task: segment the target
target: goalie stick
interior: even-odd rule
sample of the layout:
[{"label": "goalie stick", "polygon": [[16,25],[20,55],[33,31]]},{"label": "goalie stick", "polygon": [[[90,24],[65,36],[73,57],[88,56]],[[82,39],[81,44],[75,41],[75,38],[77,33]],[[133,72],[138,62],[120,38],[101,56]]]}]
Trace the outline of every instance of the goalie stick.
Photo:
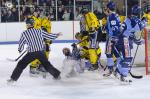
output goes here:
[{"label": "goalie stick", "polygon": [[[129,73],[131,76],[132,77],[138,79],[140,79],[144,77],[141,75],[134,75],[131,71],[131,70],[130,68]],[[120,57],[122,61],[123,59],[120,54],[116,48],[115,46],[114,48]],[[131,68],[132,68],[133,63],[132,65],[131,63]],[[137,47],[137,49],[138,49],[138,48]]]},{"label": "goalie stick", "polygon": [[21,54],[15,59],[13,59],[7,58],[8,61],[15,62],[19,60],[27,51],[26,49],[22,54]]}]

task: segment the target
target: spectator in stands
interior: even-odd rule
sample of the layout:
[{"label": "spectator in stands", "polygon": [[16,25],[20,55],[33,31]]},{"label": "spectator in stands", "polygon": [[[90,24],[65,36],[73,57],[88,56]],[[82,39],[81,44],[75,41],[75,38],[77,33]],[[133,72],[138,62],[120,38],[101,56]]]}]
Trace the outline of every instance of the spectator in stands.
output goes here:
[{"label": "spectator in stands", "polygon": [[54,7],[55,5],[55,1],[53,0],[47,0],[47,3],[51,1],[51,6]]},{"label": "spectator in stands", "polygon": [[62,6],[62,1],[60,0],[58,0],[57,3],[58,6]]},{"label": "spectator in stands", "polygon": [[74,20],[74,16],[73,9],[69,9],[70,16],[70,20]]},{"label": "spectator in stands", "polygon": [[69,21],[70,19],[70,14],[66,8],[62,17],[64,19],[62,20]]},{"label": "spectator in stands", "polygon": [[[42,8],[41,14],[42,13],[46,12],[45,11],[50,13],[51,17],[52,20],[56,20],[56,6],[55,8],[56,4],[56,0],[20,0],[19,4],[21,5],[20,11],[20,15],[21,21],[24,21],[26,13],[29,12],[29,13],[33,13],[36,8],[37,4],[39,4],[38,7]],[[67,16],[66,15],[66,11],[64,14],[64,12],[66,8],[68,9],[67,14],[71,14],[68,16],[70,16],[69,20],[74,20],[74,16],[77,21],[79,17],[80,19],[80,9],[84,6],[85,6],[90,9],[91,9],[91,1],[87,0],[87,1],[85,0],[85,2],[81,1],[76,1],[76,5],[78,9],[78,11],[76,11],[75,16],[74,13],[73,9],[74,1],[75,0],[57,0],[58,9],[57,18],[58,20],[67,20],[66,18],[64,19],[64,17],[63,15]],[[99,19],[101,19],[101,11],[99,10],[102,6],[102,0],[93,0],[94,2],[93,1],[94,5],[94,8],[96,8],[94,11],[98,18]],[[5,6],[6,2],[12,2],[14,6],[17,5],[18,5],[18,0],[0,0],[1,7],[7,7]],[[19,18],[18,11],[19,10],[15,8],[14,11],[10,10],[13,12],[8,12],[10,13],[14,13],[17,15],[14,19],[14,15],[12,20],[12,18],[8,18],[10,22],[10,20],[16,21],[20,20],[15,18]],[[7,17],[4,18],[4,16],[9,13],[7,13],[4,13],[7,11],[3,11],[3,10],[4,9],[0,10],[4,12],[0,14],[2,19],[0,19],[4,22],[6,21]],[[7,16],[11,16],[9,15],[7,15]]]},{"label": "spectator in stands", "polygon": [[58,11],[58,20],[63,20],[62,15],[63,17],[64,12],[61,6],[60,8],[59,6]]},{"label": "spectator in stands", "polygon": [[2,9],[1,20],[1,22],[7,22],[7,14],[8,14],[6,9]]},{"label": "spectator in stands", "polygon": [[7,22],[13,22],[13,19],[12,12],[9,8],[8,13],[6,19],[7,17]]},{"label": "spectator in stands", "polygon": [[18,11],[14,6],[11,11],[12,11],[13,22],[14,21],[15,22],[19,21],[19,18]]}]

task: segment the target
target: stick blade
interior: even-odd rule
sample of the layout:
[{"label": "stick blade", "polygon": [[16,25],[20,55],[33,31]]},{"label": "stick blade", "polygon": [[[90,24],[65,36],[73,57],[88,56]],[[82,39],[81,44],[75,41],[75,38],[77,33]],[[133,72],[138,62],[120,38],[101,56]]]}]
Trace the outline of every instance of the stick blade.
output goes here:
[{"label": "stick blade", "polygon": [[135,75],[130,72],[129,72],[132,77],[138,79],[140,79],[144,77],[141,75]]},{"label": "stick blade", "polygon": [[16,60],[14,59],[6,58],[6,60],[12,62],[16,62]]}]

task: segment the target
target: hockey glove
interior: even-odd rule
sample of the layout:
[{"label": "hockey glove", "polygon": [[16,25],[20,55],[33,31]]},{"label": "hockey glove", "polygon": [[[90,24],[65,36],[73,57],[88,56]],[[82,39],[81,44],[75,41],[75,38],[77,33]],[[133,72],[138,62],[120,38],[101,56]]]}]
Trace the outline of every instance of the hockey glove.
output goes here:
[{"label": "hockey glove", "polygon": [[19,50],[18,50],[19,53],[23,52]]},{"label": "hockey glove", "polygon": [[134,43],[138,45],[142,45],[144,42],[144,40],[134,40]]},{"label": "hockey glove", "polygon": [[88,50],[88,47],[84,46],[83,45],[83,49]]},{"label": "hockey glove", "polygon": [[118,41],[118,39],[113,37],[111,39],[111,43],[115,45]]},{"label": "hockey glove", "polygon": [[50,50],[49,49],[49,45],[47,44],[45,44],[46,51],[49,52]]},{"label": "hockey glove", "polygon": [[89,29],[90,33],[96,32],[95,31],[96,29],[91,27]]},{"label": "hockey glove", "polygon": [[80,33],[84,36],[88,36],[89,32],[88,34],[88,31],[80,31]]},{"label": "hockey glove", "polygon": [[77,46],[74,42],[71,46],[74,48],[78,47]]},{"label": "hockey glove", "polygon": [[43,31],[47,32],[47,29],[42,26],[43,27],[41,27]]}]

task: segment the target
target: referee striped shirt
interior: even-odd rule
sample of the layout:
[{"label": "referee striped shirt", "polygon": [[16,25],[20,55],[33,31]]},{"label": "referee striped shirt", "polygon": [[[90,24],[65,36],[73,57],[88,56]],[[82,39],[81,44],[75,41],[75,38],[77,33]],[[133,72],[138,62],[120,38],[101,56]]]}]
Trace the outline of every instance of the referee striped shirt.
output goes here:
[{"label": "referee striped shirt", "polygon": [[32,28],[30,28],[26,30],[21,34],[21,37],[19,41],[19,46],[18,51],[21,52],[23,51],[25,43],[26,45],[27,43],[27,51],[30,52],[43,51],[44,49],[44,38],[46,39],[53,40],[57,38],[59,36],[56,34],[51,34],[53,33],[50,34],[46,32],[43,31],[43,30]]}]

